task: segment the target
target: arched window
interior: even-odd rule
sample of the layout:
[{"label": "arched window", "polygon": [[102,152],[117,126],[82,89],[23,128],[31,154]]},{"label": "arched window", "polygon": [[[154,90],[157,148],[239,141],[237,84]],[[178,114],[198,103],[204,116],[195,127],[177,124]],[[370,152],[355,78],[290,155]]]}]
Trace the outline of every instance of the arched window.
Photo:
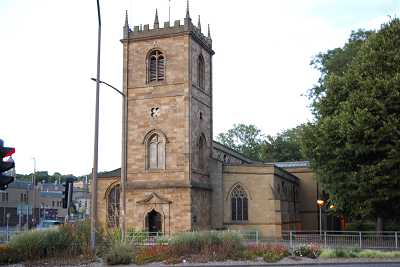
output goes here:
[{"label": "arched window", "polygon": [[155,133],[148,138],[147,145],[147,165],[148,169],[161,169],[165,168],[165,140],[159,134]]},{"label": "arched window", "polygon": [[155,50],[150,53],[148,60],[148,81],[151,82],[157,81],[161,81],[165,79],[165,58],[162,52],[158,50]]},{"label": "arched window", "polygon": [[198,140],[198,145],[197,143],[198,149],[198,168],[202,170],[204,170],[206,165],[206,163],[205,165],[207,159],[206,156],[206,140],[204,134],[201,134]]},{"label": "arched window", "polygon": [[111,227],[115,227],[119,225],[120,204],[120,185],[115,185],[109,192],[107,196],[107,207],[108,205],[107,214],[108,226]]},{"label": "arched window", "polygon": [[202,55],[200,54],[197,61],[197,70],[198,78],[197,76],[198,81],[197,86],[203,89],[204,89],[205,80],[204,82],[205,76],[205,68],[204,59]]},{"label": "arched window", "polygon": [[245,191],[240,185],[236,185],[232,191],[230,196],[231,198],[231,205],[232,221],[247,221],[248,219],[248,199],[247,195]]}]

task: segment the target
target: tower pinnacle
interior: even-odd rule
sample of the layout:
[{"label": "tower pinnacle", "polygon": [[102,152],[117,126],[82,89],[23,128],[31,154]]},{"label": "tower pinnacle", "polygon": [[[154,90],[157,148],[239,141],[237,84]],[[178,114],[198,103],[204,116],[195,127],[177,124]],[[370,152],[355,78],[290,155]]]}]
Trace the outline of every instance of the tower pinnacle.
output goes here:
[{"label": "tower pinnacle", "polygon": [[208,38],[211,39],[210,25],[209,23],[208,26]]},{"label": "tower pinnacle", "polygon": [[200,15],[198,15],[198,28],[201,33],[201,26]]},{"label": "tower pinnacle", "polygon": [[129,27],[128,20],[128,11],[126,10],[125,18],[125,22],[124,27]]},{"label": "tower pinnacle", "polygon": [[129,28],[128,17],[128,13],[126,9],[125,20],[125,22],[123,28],[123,36],[124,38],[128,38],[129,36],[130,29]]},{"label": "tower pinnacle", "polygon": [[187,0],[186,16],[186,19],[190,19],[189,6],[189,0]]},{"label": "tower pinnacle", "polygon": [[156,9],[155,17],[154,24],[154,29],[158,29],[159,27],[158,11],[157,9]]}]

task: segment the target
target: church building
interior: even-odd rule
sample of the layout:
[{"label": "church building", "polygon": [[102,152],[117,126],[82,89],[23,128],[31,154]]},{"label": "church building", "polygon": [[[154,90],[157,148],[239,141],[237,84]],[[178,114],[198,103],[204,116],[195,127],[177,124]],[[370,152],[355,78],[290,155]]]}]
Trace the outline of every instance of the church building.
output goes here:
[{"label": "church building", "polygon": [[[185,21],[166,22],[160,27],[157,10],[152,28],[147,24],[130,29],[127,16],[123,30],[123,88],[128,98],[127,117],[127,143],[126,228],[168,234],[185,231],[220,229],[257,230],[264,236],[280,236],[283,230],[318,230],[318,208],[316,204],[318,188],[307,162],[267,163],[254,161],[213,140],[213,103],[213,82],[213,51],[210,27],[205,34],[199,21],[196,27],[193,23],[187,7]],[[104,226],[117,226],[120,222],[121,198],[120,169],[99,175],[97,196],[98,206],[98,221]]]}]

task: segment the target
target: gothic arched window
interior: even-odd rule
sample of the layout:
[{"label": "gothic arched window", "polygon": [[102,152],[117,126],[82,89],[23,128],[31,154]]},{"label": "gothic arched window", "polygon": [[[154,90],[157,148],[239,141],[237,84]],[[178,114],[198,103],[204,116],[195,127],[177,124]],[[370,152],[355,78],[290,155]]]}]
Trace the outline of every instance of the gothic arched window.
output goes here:
[{"label": "gothic arched window", "polygon": [[159,134],[155,133],[148,138],[147,143],[147,168],[150,169],[164,169],[165,167],[165,140]]},{"label": "gothic arched window", "polygon": [[197,80],[197,84],[200,88],[204,89],[205,79],[205,65],[203,56],[200,54],[197,61],[197,73],[198,75]]},{"label": "gothic arched window", "polygon": [[150,82],[159,81],[163,81],[165,78],[165,57],[162,52],[158,50],[154,50],[149,54],[148,61],[148,81]]},{"label": "gothic arched window", "polygon": [[206,140],[204,134],[201,134],[198,140],[198,145],[197,143],[198,149],[198,168],[202,170],[206,169],[205,168],[207,158],[206,157]]},{"label": "gothic arched window", "polygon": [[120,204],[120,185],[115,185],[109,192],[107,196],[107,218],[109,227],[115,227],[119,225]]},{"label": "gothic arched window", "polygon": [[231,207],[232,221],[247,221],[248,219],[248,198],[246,193],[244,189],[240,185],[236,185],[232,191],[230,196],[231,198]]}]

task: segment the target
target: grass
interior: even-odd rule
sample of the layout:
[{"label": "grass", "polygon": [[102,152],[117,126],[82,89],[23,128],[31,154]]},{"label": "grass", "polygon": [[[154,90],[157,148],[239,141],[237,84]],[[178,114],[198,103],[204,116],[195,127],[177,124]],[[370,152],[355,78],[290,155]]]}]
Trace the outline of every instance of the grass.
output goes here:
[{"label": "grass", "polygon": [[367,250],[361,250],[357,248],[339,248],[335,249],[324,249],[319,257],[324,258],[400,258],[400,251],[389,251],[371,250],[365,249]]}]

